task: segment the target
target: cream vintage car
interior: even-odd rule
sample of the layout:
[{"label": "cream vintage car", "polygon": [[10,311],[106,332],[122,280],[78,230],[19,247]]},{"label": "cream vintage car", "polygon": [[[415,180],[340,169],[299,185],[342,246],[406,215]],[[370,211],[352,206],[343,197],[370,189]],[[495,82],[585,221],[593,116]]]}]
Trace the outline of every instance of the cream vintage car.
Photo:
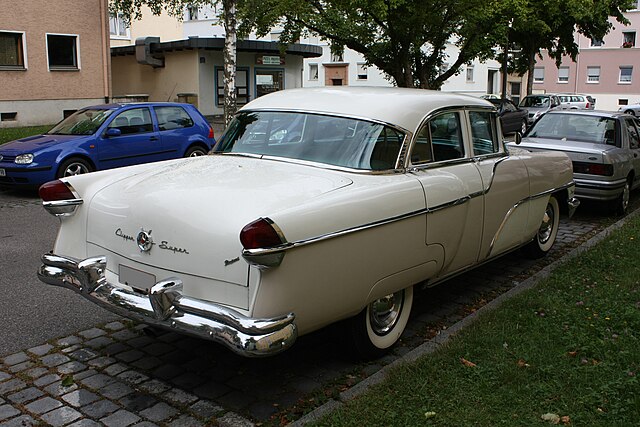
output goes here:
[{"label": "cream vintage car", "polygon": [[291,346],[298,336],[347,318],[344,330],[360,355],[377,356],[395,344],[407,323],[412,305],[415,284],[432,285],[524,245],[534,257],[546,254],[555,241],[561,211],[569,214],[577,205],[570,161],[564,153],[532,153],[522,150],[506,151],[495,109],[486,100],[441,92],[391,88],[324,88],[285,90],[256,99],[241,109],[210,155],[68,177],[45,184],[40,190],[44,207],[62,221],[53,251],[44,255],[38,277],[47,284],[65,287],[116,313],[148,324],[214,340],[245,356],[273,355]]}]

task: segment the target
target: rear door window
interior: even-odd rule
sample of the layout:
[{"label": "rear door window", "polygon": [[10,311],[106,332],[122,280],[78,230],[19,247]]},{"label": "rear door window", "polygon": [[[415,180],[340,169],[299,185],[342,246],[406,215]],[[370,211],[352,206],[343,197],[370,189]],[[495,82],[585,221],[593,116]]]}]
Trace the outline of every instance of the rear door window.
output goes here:
[{"label": "rear door window", "polygon": [[160,106],[154,108],[157,116],[159,129],[160,131],[177,129],[190,127],[195,124],[187,112],[182,107],[176,106]]}]

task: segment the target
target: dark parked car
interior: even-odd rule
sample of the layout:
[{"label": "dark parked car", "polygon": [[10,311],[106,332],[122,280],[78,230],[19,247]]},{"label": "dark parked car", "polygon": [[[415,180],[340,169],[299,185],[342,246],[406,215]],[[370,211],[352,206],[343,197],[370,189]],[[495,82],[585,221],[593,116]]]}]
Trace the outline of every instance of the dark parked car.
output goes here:
[{"label": "dark parked car", "polygon": [[519,107],[528,110],[528,121],[529,125],[533,124],[540,116],[553,109],[560,107],[561,103],[557,95],[551,94],[539,94],[535,95],[528,95],[520,102]]},{"label": "dark parked car", "polygon": [[13,141],[0,146],[0,184],[34,186],[59,178],[99,170],[176,158],[204,155],[215,145],[213,130],[204,117],[193,105],[173,103],[135,103],[131,104],[110,104],[94,106],[81,109],[59,123],[46,133]]},{"label": "dark parked car", "polygon": [[540,118],[529,130],[519,146],[531,151],[542,151],[551,150],[564,152],[572,159],[574,180],[576,185],[575,193],[578,198],[605,201],[621,215],[627,210],[630,191],[640,186],[640,120],[627,114],[615,112],[580,110],[551,111]]},{"label": "dark parked car", "polygon": [[515,105],[512,101],[505,99],[488,99],[488,101],[495,105],[498,111],[498,116],[499,114],[503,134],[508,134],[516,132],[525,133],[527,129],[528,121],[527,117],[528,111],[524,109],[521,109]]}]

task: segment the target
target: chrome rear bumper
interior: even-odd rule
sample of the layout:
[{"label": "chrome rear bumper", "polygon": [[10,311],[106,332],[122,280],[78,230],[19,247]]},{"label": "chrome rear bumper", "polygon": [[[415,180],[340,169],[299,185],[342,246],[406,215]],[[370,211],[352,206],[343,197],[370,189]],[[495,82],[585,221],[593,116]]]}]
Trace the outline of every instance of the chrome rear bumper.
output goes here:
[{"label": "chrome rear bumper", "polygon": [[149,324],[174,330],[221,343],[238,354],[250,357],[269,356],[280,352],[290,347],[297,338],[297,329],[293,313],[270,319],[249,318],[225,306],[189,297],[182,295],[182,282],[176,278],[169,278],[154,285],[146,295],[124,289],[108,283],[105,277],[106,265],[106,257],[100,256],[80,260],[53,254],[46,254],[41,257],[43,263],[38,272],[39,279],[47,284],[70,289],[97,304],[117,314]]}]

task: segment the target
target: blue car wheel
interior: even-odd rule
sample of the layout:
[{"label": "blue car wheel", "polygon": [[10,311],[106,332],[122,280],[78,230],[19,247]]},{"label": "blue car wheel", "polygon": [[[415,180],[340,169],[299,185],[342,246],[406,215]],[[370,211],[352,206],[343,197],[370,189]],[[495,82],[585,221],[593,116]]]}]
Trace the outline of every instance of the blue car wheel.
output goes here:
[{"label": "blue car wheel", "polygon": [[59,178],[71,176],[88,173],[93,171],[92,167],[87,161],[80,158],[71,158],[64,161],[60,166],[57,173],[57,178]]}]

